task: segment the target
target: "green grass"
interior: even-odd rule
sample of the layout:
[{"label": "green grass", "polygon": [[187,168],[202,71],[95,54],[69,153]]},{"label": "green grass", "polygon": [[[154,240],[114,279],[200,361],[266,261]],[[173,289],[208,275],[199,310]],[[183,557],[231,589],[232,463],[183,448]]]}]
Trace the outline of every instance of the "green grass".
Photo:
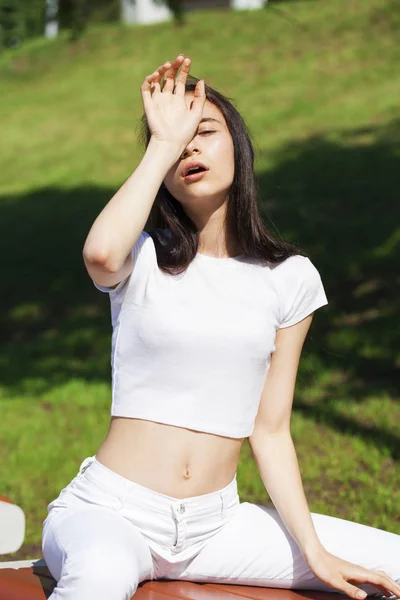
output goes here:
[{"label": "green grass", "polygon": [[[2,117],[0,157],[0,246],[3,259],[1,323],[3,333],[1,351],[0,494],[9,496],[24,509],[27,519],[26,540],[21,550],[1,560],[40,557],[41,526],[48,504],[73,477],[84,457],[94,454],[108,429],[110,400],[110,319],[108,298],[93,288],[82,263],[81,250],[93,220],[141,159],[136,137],[141,108],[139,87],[146,74],[181,51],[193,57],[192,72],[234,99],[252,131],[256,147],[261,209],[267,221],[286,238],[306,248],[321,273],[330,305],[317,312],[302,357],[295,395],[292,428],[310,509],[400,533],[400,482],[399,305],[399,257],[400,59],[400,10],[397,3],[374,0],[301,1],[272,3],[263,11],[237,13],[221,10],[189,14],[187,26],[178,30],[170,24],[139,27],[97,25],[74,45],[63,35],[56,41],[35,40],[15,51],[0,54],[0,110]],[[241,500],[270,503],[246,443],[237,470]]]}]

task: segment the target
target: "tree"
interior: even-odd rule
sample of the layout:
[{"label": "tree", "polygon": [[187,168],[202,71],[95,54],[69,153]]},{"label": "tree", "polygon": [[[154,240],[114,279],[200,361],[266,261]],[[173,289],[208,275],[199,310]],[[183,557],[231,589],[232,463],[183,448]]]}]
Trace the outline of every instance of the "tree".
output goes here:
[{"label": "tree", "polygon": [[43,35],[43,26],[45,15],[45,5],[43,0],[0,0],[0,48],[8,47],[11,48],[19,46],[25,39],[39,35]]},{"label": "tree", "polygon": [[184,16],[183,1],[181,0],[167,0],[166,3],[172,14],[175,21],[177,25],[183,25],[185,21]]}]

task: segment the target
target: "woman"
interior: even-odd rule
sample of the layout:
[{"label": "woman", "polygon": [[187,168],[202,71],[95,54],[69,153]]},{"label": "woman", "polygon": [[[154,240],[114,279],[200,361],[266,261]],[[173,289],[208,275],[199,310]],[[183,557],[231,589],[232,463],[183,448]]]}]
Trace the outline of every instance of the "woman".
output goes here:
[{"label": "woman", "polygon": [[[52,600],[130,599],[142,580],[160,578],[228,583],[273,587],[341,591],[353,598],[365,597],[366,593],[400,596],[400,535],[308,511],[290,430],[290,418],[296,375],[302,347],[316,309],[328,304],[318,270],[300,250],[271,236],[258,215],[253,170],[253,149],[243,120],[229,101],[202,81],[188,80],[190,60],[181,55],[145,78],[141,91],[145,113],[143,120],[147,150],[138,167],[100,213],[86,238],[83,254],[88,273],[98,289],[110,294],[112,318],[112,416],[109,431],[96,454],[84,460],[78,474],[49,506],[43,529],[43,555],[57,583]],[[275,509],[238,501],[236,473],[241,446],[246,437]],[[149,234],[143,230],[149,216],[154,229]]]}]

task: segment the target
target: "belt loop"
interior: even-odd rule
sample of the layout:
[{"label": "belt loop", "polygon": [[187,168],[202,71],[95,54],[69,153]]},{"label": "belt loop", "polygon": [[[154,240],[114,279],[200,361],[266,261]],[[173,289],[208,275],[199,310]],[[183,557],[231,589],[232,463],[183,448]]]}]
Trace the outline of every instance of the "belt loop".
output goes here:
[{"label": "belt loop", "polygon": [[223,493],[220,493],[221,503],[221,516],[223,516],[224,512],[224,498]]},{"label": "belt loop", "polygon": [[90,456],[92,457],[87,457],[82,463],[80,466],[79,470],[78,475],[83,475],[83,474],[86,470],[92,463],[94,460],[95,456]]}]

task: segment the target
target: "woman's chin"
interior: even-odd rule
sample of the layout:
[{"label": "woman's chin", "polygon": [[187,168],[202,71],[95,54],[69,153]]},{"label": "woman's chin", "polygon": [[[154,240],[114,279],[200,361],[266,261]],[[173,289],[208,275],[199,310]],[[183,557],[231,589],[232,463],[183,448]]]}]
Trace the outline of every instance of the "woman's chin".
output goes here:
[{"label": "woman's chin", "polygon": [[229,189],[225,188],[221,189],[221,186],[217,188],[213,186],[206,182],[200,181],[187,186],[184,190],[180,190],[180,193],[175,196],[183,205],[190,199],[191,200],[195,199],[202,200],[203,202],[209,198],[214,199],[221,197],[225,199],[229,193]]}]

